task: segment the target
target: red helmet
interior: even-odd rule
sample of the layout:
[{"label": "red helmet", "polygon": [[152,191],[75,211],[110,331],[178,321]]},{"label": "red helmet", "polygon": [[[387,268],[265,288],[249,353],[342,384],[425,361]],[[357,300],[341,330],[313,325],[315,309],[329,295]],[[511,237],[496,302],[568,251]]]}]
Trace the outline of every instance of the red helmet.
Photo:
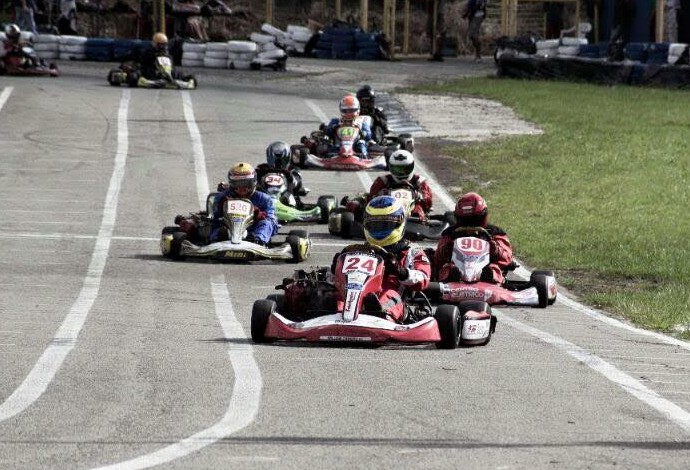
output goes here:
[{"label": "red helmet", "polygon": [[485,227],[488,220],[488,207],[484,199],[478,194],[474,192],[470,192],[463,195],[458,201],[454,210],[458,226]]}]

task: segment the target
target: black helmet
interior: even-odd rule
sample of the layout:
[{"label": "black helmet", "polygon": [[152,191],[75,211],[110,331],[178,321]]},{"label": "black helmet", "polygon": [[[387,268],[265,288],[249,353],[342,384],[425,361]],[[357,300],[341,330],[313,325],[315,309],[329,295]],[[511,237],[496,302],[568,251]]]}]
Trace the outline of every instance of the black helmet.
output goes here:
[{"label": "black helmet", "polygon": [[364,108],[370,108],[374,106],[375,102],[375,93],[373,89],[372,89],[370,85],[364,85],[357,91],[356,96],[359,101]]},{"label": "black helmet", "polygon": [[266,149],[266,161],[270,167],[283,170],[287,170],[290,164],[290,160],[291,154],[289,146],[285,142],[277,141],[270,144]]}]

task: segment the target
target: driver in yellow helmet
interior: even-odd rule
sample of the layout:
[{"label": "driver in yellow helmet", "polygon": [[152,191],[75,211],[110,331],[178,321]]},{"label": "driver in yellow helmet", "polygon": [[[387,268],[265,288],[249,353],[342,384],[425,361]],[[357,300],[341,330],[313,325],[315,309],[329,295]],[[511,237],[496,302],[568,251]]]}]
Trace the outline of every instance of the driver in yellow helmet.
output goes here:
[{"label": "driver in yellow helmet", "polygon": [[140,63],[140,72],[143,77],[149,80],[154,80],[158,78],[157,74],[156,61],[159,56],[164,55],[170,57],[168,50],[168,38],[163,32],[158,32],[153,35],[151,46],[142,55],[139,61]]}]

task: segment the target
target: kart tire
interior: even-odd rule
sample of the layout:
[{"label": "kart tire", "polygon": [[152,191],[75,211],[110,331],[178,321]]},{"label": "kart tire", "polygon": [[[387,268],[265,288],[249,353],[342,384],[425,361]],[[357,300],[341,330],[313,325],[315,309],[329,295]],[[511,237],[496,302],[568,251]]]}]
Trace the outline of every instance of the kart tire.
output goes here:
[{"label": "kart tire", "polygon": [[170,253],[170,257],[174,260],[182,260],[185,258],[181,253],[181,243],[187,239],[187,234],[181,231],[173,232],[173,238],[171,242]]},{"label": "kart tire", "polygon": [[282,315],[286,317],[285,304],[285,294],[271,294],[266,297],[266,300],[270,300],[276,303],[276,311]]},{"label": "kart tire", "polygon": [[317,204],[321,211],[321,216],[320,223],[328,223],[329,218],[330,214],[336,206],[336,198],[331,195],[326,195],[318,197]]},{"label": "kart tire", "polygon": [[[532,279],[532,276],[539,275],[543,275],[547,277],[548,278],[550,277],[555,279],[555,274],[553,271],[549,270],[536,270],[532,272],[530,279]],[[547,304],[548,305],[553,305],[557,299],[557,295],[552,299],[548,299]]]},{"label": "kart tire", "polygon": [[310,237],[309,232],[306,230],[300,230],[296,229],[294,230],[290,230],[288,234],[288,236],[294,236],[307,239]]},{"label": "kart tire", "polygon": [[166,235],[172,235],[175,233],[180,231],[180,227],[176,226],[167,226],[162,229],[161,234],[161,252],[164,257],[170,258],[170,251],[165,248],[163,240]]},{"label": "kart tire", "polygon": [[437,322],[441,340],[435,343],[436,347],[439,349],[456,349],[459,343],[460,329],[459,331],[460,317],[459,309],[455,305],[445,304],[438,307],[434,315]]},{"label": "kart tire", "polygon": [[[307,260],[309,253],[309,245],[308,247],[309,240],[308,235],[304,237],[299,236],[291,232],[287,237],[286,241],[290,246],[292,254],[292,258],[287,260],[287,262],[297,263],[303,261]],[[302,252],[302,244],[306,241],[307,245],[306,249]],[[306,231],[297,230],[293,232],[300,232],[307,233]]]},{"label": "kart tire", "polygon": [[252,340],[256,343],[269,343],[274,341],[274,339],[266,337],[265,334],[269,319],[272,313],[276,311],[277,305],[273,300],[263,299],[254,301],[251,317],[251,334]]},{"label": "kart tire", "polygon": [[[491,306],[486,301],[469,300],[465,300],[457,304],[460,312],[460,344],[463,346],[475,346],[486,345],[490,342],[492,333],[495,332],[495,328],[497,320],[495,316],[493,315]],[[483,340],[474,339],[469,341],[464,340],[462,336],[463,334],[463,326],[465,319],[465,315],[468,311],[481,312],[487,312],[490,316],[490,325],[487,337]]]},{"label": "kart tire", "polygon": [[549,305],[548,290],[548,279],[546,275],[542,273],[537,272],[536,274],[533,272],[530,277],[530,281],[529,284],[537,289],[538,297],[538,308],[545,308]]},{"label": "kart tire", "polygon": [[339,235],[344,238],[348,239],[352,238],[352,229],[355,223],[355,218],[353,213],[345,211],[340,214],[341,218],[341,231]]}]

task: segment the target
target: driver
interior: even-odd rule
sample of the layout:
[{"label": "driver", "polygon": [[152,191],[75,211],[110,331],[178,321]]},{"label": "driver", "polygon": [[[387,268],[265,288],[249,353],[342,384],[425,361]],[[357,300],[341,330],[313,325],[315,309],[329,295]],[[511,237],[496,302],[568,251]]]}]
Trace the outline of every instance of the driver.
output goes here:
[{"label": "driver", "polygon": [[354,213],[357,220],[361,220],[364,205],[387,189],[410,188],[415,191],[415,204],[409,215],[425,220],[432,207],[432,192],[428,183],[417,174],[413,174],[415,163],[413,154],[406,150],[397,150],[390,155],[388,165],[390,174],[377,177],[370,188],[368,195],[344,200],[347,210]]},{"label": "driver", "polygon": [[4,50],[5,51],[3,56],[17,56],[27,60],[29,62],[21,61],[26,66],[37,66],[36,59],[23,51],[23,47],[30,43],[21,40],[21,31],[18,25],[14,24],[8,24],[5,28],[5,34],[6,38],[3,42]]},{"label": "driver", "polygon": [[451,262],[455,230],[464,227],[481,227],[487,230],[491,236],[490,245],[490,263],[482,274],[482,280],[498,284],[502,284],[505,280],[504,272],[513,267],[513,256],[511,244],[505,231],[497,226],[488,223],[488,207],[484,199],[478,194],[474,192],[469,192],[460,197],[454,210],[456,221],[455,226],[447,228],[443,233],[437,244],[433,261],[434,268],[438,275],[438,281],[443,282],[451,280],[453,266]]},{"label": "driver", "polygon": [[387,117],[382,108],[375,106],[375,93],[370,85],[364,85],[357,91],[356,96],[360,103],[361,109],[361,115],[370,116],[372,120],[372,138],[378,143],[382,145],[386,134],[390,132],[387,121]]},{"label": "driver", "polygon": [[142,55],[140,62],[140,72],[143,77],[149,80],[154,80],[158,78],[157,72],[156,61],[158,57],[163,56],[171,57],[168,51],[168,38],[163,32],[158,32],[153,35],[151,47],[146,50]]},{"label": "driver", "polygon": [[[405,227],[405,213],[399,201],[391,196],[378,196],[370,201],[365,210],[363,226],[367,244],[382,248],[391,256],[387,260],[380,295],[369,294],[363,298],[363,306],[365,310],[378,311],[392,321],[400,323],[405,321],[406,311],[402,298],[402,294],[407,291],[420,291],[427,287],[430,278],[431,268],[430,262],[423,250],[403,238]],[[335,255],[331,267],[333,273],[340,254],[351,250],[354,244]]]},{"label": "driver", "polygon": [[214,211],[212,225],[211,242],[219,241],[222,234],[221,228],[222,214],[222,202],[227,198],[239,198],[248,199],[253,205],[255,209],[253,224],[250,226],[247,240],[263,246],[267,246],[272,236],[278,232],[278,226],[273,199],[265,193],[256,190],[257,182],[257,175],[251,164],[242,162],[233,166],[228,173],[228,188],[216,195],[214,201]]},{"label": "driver", "polygon": [[261,181],[262,177],[268,173],[275,172],[281,173],[286,179],[288,190],[295,198],[297,205],[301,206],[301,202],[300,197],[308,195],[309,189],[303,186],[302,181],[302,176],[299,170],[292,166],[290,146],[286,143],[281,141],[277,141],[270,144],[266,149],[266,163],[259,164],[256,169],[258,181]]},{"label": "driver", "polygon": [[354,147],[355,151],[360,154],[364,158],[368,158],[368,151],[367,146],[372,138],[372,134],[370,126],[368,122],[364,122],[356,123],[356,120],[360,113],[360,105],[359,100],[354,96],[348,93],[340,102],[339,106],[341,117],[332,119],[325,128],[325,134],[338,146],[338,129],[342,126],[352,126],[358,128],[360,133],[359,138]]}]

